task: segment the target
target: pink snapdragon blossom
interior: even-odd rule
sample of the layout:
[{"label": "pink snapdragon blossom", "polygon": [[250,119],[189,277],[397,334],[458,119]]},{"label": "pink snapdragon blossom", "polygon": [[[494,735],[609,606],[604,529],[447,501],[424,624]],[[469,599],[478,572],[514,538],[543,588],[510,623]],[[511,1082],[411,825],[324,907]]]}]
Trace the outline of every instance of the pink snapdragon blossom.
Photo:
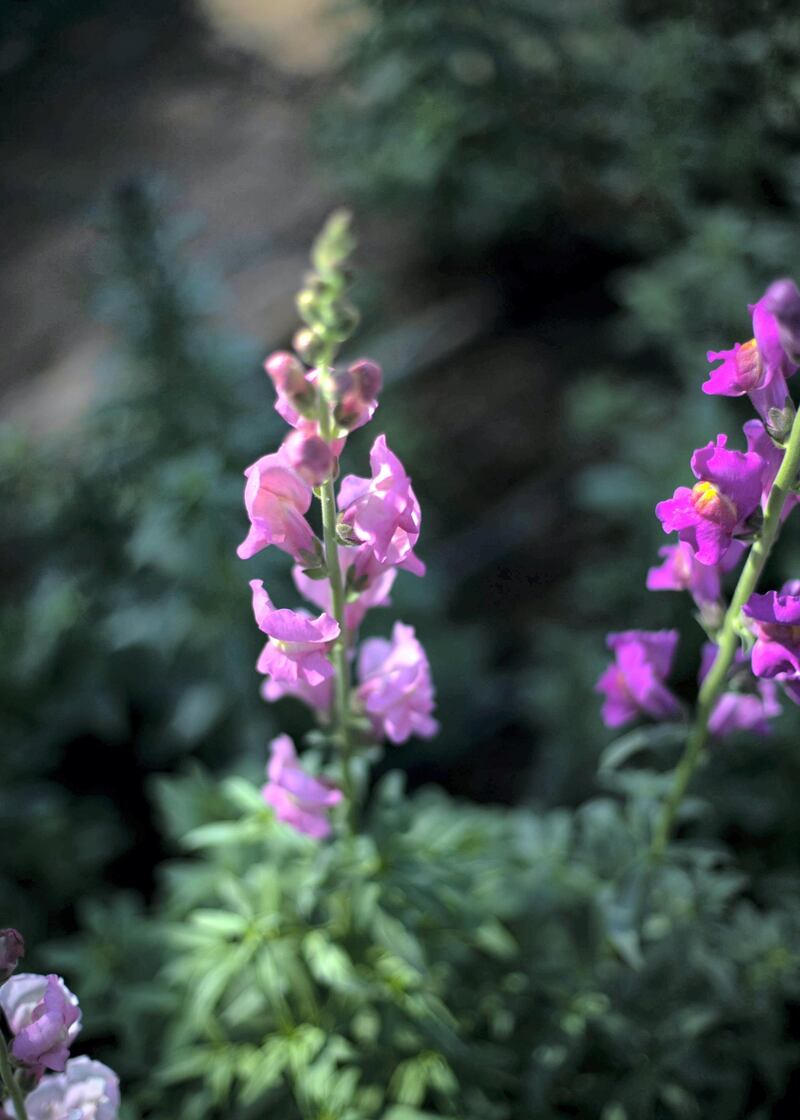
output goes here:
[{"label": "pink snapdragon blossom", "polygon": [[[736,654],[730,685],[736,685],[723,691],[713,708],[708,721],[709,733],[718,738],[725,738],[736,732],[748,732],[762,736],[772,733],[770,721],[781,714],[782,709],[778,700],[778,691],[774,682],[767,680],[756,680],[752,675],[749,656],[740,649]],[[719,647],[713,643],[707,643],[703,646],[699,679],[701,684],[715,662]]]},{"label": "pink snapdragon blossom", "polygon": [[327,816],[329,809],[341,802],[343,797],[340,790],[309,774],[300,766],[292,738],[285,734],[277,737],[270,743],[271,755],[267,770],[268,781],[262,789],[262,797],[274,810],[278,819],[298,831],[316,839],[323,839],[331,833],[331,826]]},{"label": "pink snapdragon blossom", "polygon": [[[345,623],[347,631],[352,633],[358,629],[369,609],[390,605],[390,593],[398,571],[394,568],[382,568],[376,564],[368,545],[357,548],[340,547],[338,551],[340,566],[351,598],[345,605]],[[291,572],[296,587],[304,598],[328,613],[332,613],[332,596],[330,584],[327,580],[315,580],[306,575],[301,567],[296,565]]]},{"label": "pink snapdragon blossom", "polygon": [[312,496],[311,488],[289,465],[282,452],[263,456],[245,470],[246,481],[244,499],[251,526],[247,537],[236,550],[241,559],[249,558],[268,546],[273,545],[286,552],[299,562],[310,564],[319,556],[319,543],[304,516],[310,507]]},{"label": "pink snapdragon blossom", "polygon": [[709,372],[709,380],[701,387],[706,394],[731,396],[749,395],[754,406],[765,419],[770,408],[784,408],[788,394],[786,378],[794,373],[797,367],[789,358],[781,342],[781,332],[777,319],[769,308],[770,302],[765,296],[748,308],[752,316],[754,337],[744,344],[737,343],[732,350],[716,352],[709,351],[707,357],[710,362],[721,362]]},{"label": "pink snapdragon blossom", "polygon": [[376,638],[365,641],[361,648],[358,664],[359,685],[357,695],[377,735],[384,736],[396,744],[404,742],[413,734],[428,739],[437,733],[439,724],[432,716],[435,702],[429,663],[412,627],[395,622],[391,640]]},{"label": "pink snapdragon blossom", "polygon": [[366,424],[374,416],[378,403],[377,398],[382,386],[382,370],[378,364],[368,359],[362,359],[350,365],[346,371],[337,371],[334,375],[334,382],[336,390],[336,402],[334,410],[334,418],[339,427],[349,431],[355,430]]},{"label": "pink snapdragon blossom", "polygon": [[279,681],[269,678],[263,681],[260,691],[263,698],[272,704],[284,698],[289,697],[299,700],[321,715],[327,717],[331,711],[334,694],[334,682],[332,677],[329,677],[315,685],[310,685],[306,680],[299,678],[294,681]]},{"label": "pink snapdragon blossom", "polygon": [[800,291],[793,279],[783,278],[773,282],[767,290],[763,298],[764,305],[777,321],[780,341],[790,361],[800,365]]},{"label": "pink snapdragon blossom", "polygon": [[277,396],[275,409],[291,426],[295,426],[300,416],[311,416],[317,407],[318,393],[316,385],[316,378],[311,376],[304,366],[296,356],[286,351],[279,351],[270,355],[264,362],[264,367],[274,386]]},{"label": "pink snapdragon blossom", "polygon": [[754,624],[756,639],[752,652],[752,665],[754,674],[761,678],[800,681],[800,580],[793,580],[784,585],[780,592],[771,591],[764,594],[753,593],[742,608],[743,612]]},{"label": "pink snapdragon blossom", "polygon": [[319,436],[302,429],[296,429],[287,436],[282,446],[287,462],[307,484],[313,487],[320,485],[330,477],[334,469],[336,458],[330,446]]},{"label": "pink snapdragon blossom", "polygon": [[371,479],[348,475],[342,481],[339,494],[340,522],[351,534],[355,542],[368,545],[376,561],[383,566],[398,566],[418,575],[424,574],[424,566],[414,554],[413,550],[420,533],[421,515],[419,503],[399,459],[388,448],[385,435],[379,435],[370,452]]},{"label": "pink snapdragon blossom", "polygon": [[270,675],[274,680],[292,683],[301,680],[314,687],[333,675],[333,667],[325,655],[332,643],[340,634],[339,624],[324,612],[315,619],[304,613],[275,608],[260,579],[250,581],[253,609],[258,628],[270,637],[260,656],[257,665],[258,671]]},{"label": "pink snapdragon blossom", "polygon": [[69,1052],[70,1045],[79,1032],[81,1015],[76,997],[66,986],[61,978],[53,975],[23,974],[13,975],[0,989],[0,1003],[14,1039],[10,1051],[17,1060],[40,1074],[46,1069],[63,1071]]},{"label": "pink snapdragon blossom", "polygon": [[657,720],[673,720],[681,718],[683,711],[680,703],[664,682],[670,671],[678,640],[677,630],[647,632],[635,630],[608,634],[607,645],[615,654],[615,661],[603,672],[594,689],[605,696],[601,713],[603,721],[608,727],[614,728],[624,725],[643,714]]},{"label": "pink snapdragon blossom", "polygon": [[746,523],[759,505],[765,464],[761,456],[752,451],[744,452],[727,450],[727,436],[718,434],[717,441],[695,451],[691,461],[691,468],[698,481],[693,488],[678,487],[672,498],[658,503],[656,511],[666,533],[677,531],[680,540],[689,544],[697,560],[706,565],[719,565],[732,543],[734,536],[747,531]]},{"label": "pink snapdragon blossom", "polygon": [[27,1097],[25,1103],[28,1120],[117,1120],[120,1103],[119,1081],[115,1073],[104,1064],[84,1056],[68,1060],[64,1072],[43,1077],[37,1086]]}]

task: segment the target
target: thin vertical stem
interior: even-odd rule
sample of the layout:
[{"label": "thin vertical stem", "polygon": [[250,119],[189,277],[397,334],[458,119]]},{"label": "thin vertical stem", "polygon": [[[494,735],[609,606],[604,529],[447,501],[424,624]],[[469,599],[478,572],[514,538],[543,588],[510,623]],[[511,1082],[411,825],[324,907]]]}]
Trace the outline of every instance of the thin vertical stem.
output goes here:
[{"label": "thin vertical stem", "polygon": [[[352,762],[353,749],[350,721],[350,699],[351,681],[345,608],[346,602],[343,576],[339,559],[336,525],[337,520],[334,478],[329,478],[320,486],[320,491],[325,559],[331,593],[332,612],[340,628],[340,634],[331,651],[335,677],[334,697],[336,738],[340,748],[343,789],[348,802],[348,822],[351,833],[356,831],[358,814],[357,794]],[[326,385],[327,375],[322,373],[320,389],[320,431],[323,438],[329,441],[333,438],[334,430],[331,401]],[[319,365],[322,370],[328,370],[328,361]]]},{"label": "thin vertical stem", "polygon": [[672,786],[666,798],[650,849],[650,861],[655,862],[661,858],[669,841],[677,814],[689,783],[703,756],[709,735],[708,723],[716,703],[724,689],[727,674],[734,660],[739,642],[739,629],[741,609],[756,589],[759,579],[779,533],[784,505],[797,480],[800,467],[800,420],[795,417],[782,461],[768,498],[762,529],[750,550],[719,634],[717,656],[699,691],[697,709],[684,752],[675,770]]},{"label": "thin vertical stem", "polygon": [[11,1068],[8,1050],[5,1038],[0,1029],[0,1080],[4,1085],[13,1104],[16,1120],[28,1120],[22,1092]]}]

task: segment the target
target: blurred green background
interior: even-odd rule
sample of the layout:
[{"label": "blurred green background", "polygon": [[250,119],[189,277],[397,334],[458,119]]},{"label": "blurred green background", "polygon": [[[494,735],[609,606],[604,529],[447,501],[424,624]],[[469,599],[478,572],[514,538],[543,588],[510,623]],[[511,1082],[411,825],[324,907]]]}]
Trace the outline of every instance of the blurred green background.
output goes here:
[{"label": "blurred green background", "polygon": [[[652,506],[687,477],[690,450],[747,419],[747,405],[704,397],[705,351],[749,338],[747,307],[774,276],[800,272],[800,19],[796,3],[621,0],[314,0],[109,3],[0,2],[0,100],[5,130],[1,193],[8,241],[0,314],[5,349],[0,467],[3,576],[0,789],[0,922],[23,929],[41,964],[49,946],[88,922],[98,901],[135,906],[152,897],[158,864],[169,852],[155,810],[154,777],[203,767],[257,778],[277,728],[301,734],[308,716],[289,703],[270,710],[259,699],[247,579],[262,574],[281,603],[292,595],[282,557],[237,562],[234,548],[245,532],[240,472],[281,438],[261,360],[292,335],[293,301],[310,239],[333,204],[353,207],[361,242],[357,296],[364,322],[352,354],[382,361],[387,379],[377,422],[412,473],[425,515],[420,547],[430,578],[398,580],[395,613],[415,625],[432,661],[443,731],[436,741],[393,749],[386,764],[407,770],[412,786],[433,781],[477,801],[576,805],[592,791],[604,734],[591,688],[603,663],[606,630],[677,625],[684,632],[677,687],[691,698],[700,639],[684,597],[646,594],[643,577],[663,539]],[[735,841],[746,867],[796,869],[797,712],[791,710],[768,745],[745,741],[711,764],[714,833]],[[789,532],[773,575],[798,572],[800,545]],[[361,474],[371,430],[352,439],[346,468]]]}]

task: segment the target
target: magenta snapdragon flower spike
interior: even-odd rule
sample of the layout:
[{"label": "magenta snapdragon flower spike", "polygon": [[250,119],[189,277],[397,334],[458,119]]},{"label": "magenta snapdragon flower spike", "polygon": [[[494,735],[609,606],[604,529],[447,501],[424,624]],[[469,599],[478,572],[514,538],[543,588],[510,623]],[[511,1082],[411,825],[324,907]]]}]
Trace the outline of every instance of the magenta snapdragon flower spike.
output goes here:
[{"label": "magenta snapdragon flower spike", "polygon": [[423,738],[431,738],[438,730],[438,722],[433,718],[434,694],[429,663],[412,627],[396,622],[393,628],[391,641],[379,638],[369,639],[362,644],[358,665],[359,685],[356,693],[377,735],[388,738],[393,744],[403,743],[413,734]]},{"label": "magenta snapdragon flower spike", "polygon": [[375,440],[370,455],[372,475],[370,479],[349,475],[342,480],[339,495],[340,521],[350,532],[355,541],[368,545],[375,559],[380,565],[401,567],[418,575],[424,574],[424,566],[414,554],[413,550],[419,537],[421,520],[420,506],[407,475],[400,461],[388,447],[385,436],[381,435]]},{"label": "magenta snapdragon flower spike", "polygon": [[695,451],[691,461],[691,468],[698,481],[693,488],[681,487],[676,489],[672,498],[658,503],[655,510],[666,533],[677,531],[680,539],[689,544],[699,563],[716,566],[723,560],[736,534],[746,533],[748,520],[760,504],[765,463],[761,456],[752,451],[744,452],[727,450],[727,436],[718,434],[717,441]]},{"label": "magenta snapdragon flower spike", "polygon": [[671,669],[678,641],[678,631],[650,631],[633,631],[608,634],[607,645],[614,652],[615,660],[602,674],[594,689],[605,696],[601,713],[604,723],[609,727],[619,727],[645,715],[657,720],[674,720],[682,718],[683,710],[680,702],[664,683]]},{"label": "magenta snapdragon flower spike", "polygon": [[106,1065],[83,1056],[67,1061],[64,1072],[45,1076],[27,1097],[25,1103],[28,1120],[118,1120],[120,1101],[119,1081],[116,1074]]},{"label": "magenta snapdragon flower spike", "polygon": [[754,406],[766,420],[770,408],[783,409],[788,395],[786,379],[794,373],[797,367],[790,359],[782,344],[779,323],[770,308],[773,304],[767,295],[748,308],[752,316],[754,337],[744,344],[737,343],[732,350],[707,353],[708,361],[721,363],[709,372],[709,380],[701,387],[706,394],[732,396],[749,395]]},{"label": "magenta snapdragon flower spike", "polygon": [[327,812],[341,802],[343,795],[339,789],[310,775],[300,766],[292,739],[287,735],[281,735],[270,742],[271,755],[267,770],[268,780],[262,790],[263,800],[273,808],[278,819],[298,831],[316,839],[324,839],[332,832]]},{"label": "magenta snapdragon flower spike", "polygon": [[270,639],[260,655],[257,665],[258,671],[269,675],[276,681],[294,682],[301,680],[312,686],[318,685],[333,675],[333,668],[325,653],[340,633],[339,623],[324,612],[315,619],[304,613],[275,608],[260,579],[250,581],[254,614],[258,626]]},{"label": "magenta snapdragon flower spike", "polygon": [[57,975],[15,974],[0,989],[0,1003],[13,1038],[11,1053],[18,1062],[29,1067],[38,1075],[46,1069],[63,1072],[69,1053],[70,1046],[79,1032],[81,1016],[77,999]]},{"label": "magenta snapdragon flower spike", "polygon": [[318,542],[305,517],[312,500],[311,487],[291,467],[281,452],[263,456],[245,470],[246,481],[244,499],[251,525],[249,534],[236,551],[241,559],[250,558],[268,546],[273,545],[292,556],[298,562],[312,564],[320,553]]},{"label": "magenta snapdragon flower spike", "polygon": [[[710,713],[708,727],[710,734],[717,738],[725,738],[737,732],[748,732],[763,736],[770,734],[772,730],[771,721],[783,712],[778,699],[778,688],[771,680],[755,680],[750,669],[750,658],[740,649],[736,654],[732,676],[739,687],[723,691]],[[713,643],[705,643],[702,650],[699,680],[702,684],[712,667],[718,655],[718,646]]]},{"label": "magenta snapdragon flower spike", "polygon": [[800,581],[790,581],[780,592],[770,591],[764,594],[752,594],[743,608],[743,614],[753,621],[756,640],[752,652],[753,673],[758,677],[800,681]]}]

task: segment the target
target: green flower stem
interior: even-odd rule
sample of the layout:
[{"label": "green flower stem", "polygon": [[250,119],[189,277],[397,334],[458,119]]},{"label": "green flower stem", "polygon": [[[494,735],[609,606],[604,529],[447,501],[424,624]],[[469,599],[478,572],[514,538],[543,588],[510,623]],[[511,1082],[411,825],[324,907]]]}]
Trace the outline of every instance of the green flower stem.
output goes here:
[{"label": "green flower stem", "polygon": [[[343,790],[348,804],[348,823],[351,834],[356,832],[358,816],[357,794],[352,763],[353,750],[350,721],[350,700],[351,678],[348,656],[348,637],[345,616],[345,593],[337,541],[337,521],[334,478],[329,478],[320,487],[325,560],[331,592],[332,612],[340,628],[340,635],[334,644],[331,653],[335,676],[335,735],[340,748]],[[323,380],[320,396],[320,429],[322,437],[328,441],[333,440],[334,428],[330,398]],[[320,368],[328,369],[327,360]]]},{"label": "green flower stem", "polygon": [[12,1071],[6,1041],[1,1030],[0,1033],[0,1078],[12,1102],[17,1120],[28,1120],[22,1093]]},{"label": "green flower stem", "polygon": [[674,772],[673,784],[665,801],[650,849],[650,858],[653,863],[661,858],[671,836],[676,816],[690,781],[703,756],[708,738],[708,722],[716,703],[724,689],[727,674],[734,660],[739,640],[740,610],[756,589],[759,579],[779,533],[783,507],[797,480],[800,463],[800,420],[795,417],[782,462],[768,498],[762,529],[751,547],[718,636],[718,654],[700,689],[695,717],[689,733],[684,752]]}]

